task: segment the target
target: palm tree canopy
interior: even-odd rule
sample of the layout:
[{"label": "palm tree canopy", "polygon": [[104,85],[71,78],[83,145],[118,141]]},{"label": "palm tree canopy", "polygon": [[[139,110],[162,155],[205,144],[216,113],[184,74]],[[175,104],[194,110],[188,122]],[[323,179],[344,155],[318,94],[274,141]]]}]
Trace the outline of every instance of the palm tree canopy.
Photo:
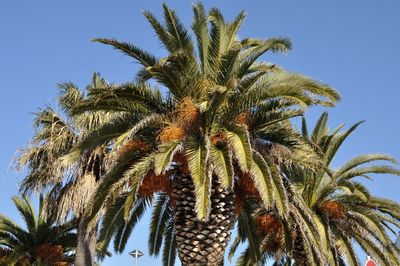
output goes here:
[{"label": "palm tree canopy", "polygon": [[[370,178],[370,174],[385,174],[400,175],[400,171],[391,165],[398,164],[393,157],[383,154],[365,154],[354,157],[335,170],[330,167],[332,160],[342,144],[361,123],[357,123],[347,130],[342,130],[343,124],[332,131],[327,127],[328,113],[323,113],[309,135],[306,122],[303,118],[302,129],[304,139],[310,142],[323,157],[326,167],[316,171],[296,167],[282,168],[285,175],[293,184],[306,205],[312,212],[312,219],[317,226],[321,241],[322,248],[330,265],[361,265],[355,251],[356,243],[368,254],[372,256],[383,265],[399,265],[400,251],[393,243],[389,233],[395,234],[399,227],[400,204],[387,199],[374,196],[358,179],[363,178]],[[259,223],[262,244],[254,247],[262,253],[260,261],[264,263],[270,258],[275,256],[277,265],[286,265],[293,258],[292,239],[288,242],[282,238],[282,232],[283,222],[276,219],[275,210],[254,213],[254,208],[248,212],[254,214],[250,218],[256,221],[264,221],[265,224]],[[305,240],[298,244],[305,252],[304,256],[310,256],[309,261],[314,261],[308,241]],[[250,260],[245,252],[237,262],[241,265],[246,265]],[[301,226],[297,221],[288,221],[285,227]],[[249,231],[243,236],[239,235],[238,242],[248,239]],[[231,255],[235,252],[236,246],[232,246]],[[249,243],[249,251],[254,248]],[[289,239],[296,238],[293,234]],[[275,223],[275,229],[270,227]],[[270,228],[265,228],[266,223]]]},{"label": "palm tree canopy", "polygon": [[[107,200],[116,200],[112,195],[118,195],[130,184],[129,195],[125,204],[127,217],[136,198],[143,179],[148,173],[154,171],[155,176],[174,174],[170,167],[190,174],[195,186],[196,200],[196,212],[199,220],[207,220],[210,209],[210,189],[212,176],[217,176],[224,188],[232,189],[235,178],[245,173],[250,173],[266,207],[275,204],[277,197],[272,197],[273,192],[283,191],[282,184],[273,185],[278,179],[273,180],[273,163],[265,155],[273,143],[281,144],[287,148],[285,162],[311,167],[318,163],[318,157],[300,135],[292,130],[288,119],[303,114],[305,107],[312,105],[332,106],[340,98],[337,92],[325,84],[299,74],[290,73],[275,65],[261,61],[260,57],[267,52],[288,52],[292,47],[288,38],[254,39],[240,39],[237,34],[246,15],[241,13],[231,22],[226,21],[219,10],[214,8],[207,13],[201,4],[195,4],[192,28],[193,36],[187,31],[172,9],[164,4],[164,24],[146,10],[144,14],[162,45],[168,52],[168,57],[158,58],[134,45],[112,39],[99,38],[94,41],[109,45],[136,60],[142,66],[137,74],[137,81],[90,91],[84,101],[73,108],[73,115],[97,111],[117,113],[121,116],[93,132],[78,144],[76,151],[81,153],[107,143],[114,152],[114,165],[105,177],[92,204],[92,216],[96,214]],[[286,213],[284,201],[280,201],[282,211]],[[149,84],[158,84],[162,90],[154,88]]]},{"label": "palm tree canopy", "polygon": [[40,201],[39,214],[36,213],[31,203],[27,197],[19,197],[15,196],[12,199],[25,224],[25,227],[21,227],[10,219],[0,214],[0,248],[4,255],[0,261],[8,263],[12,265],[17,262],[29,261],[31,263],[41,261],[47,261],[51,263],[66,261],[70,261],[74,252],[76,245],[76,221],[72,220],[60,225],[55,225],[55,221],[54,216],[48,214],[46,218],[43,217],[43,197],[40,197]]},{"label": "palm tree canopy", "polygon": [[[34,122],[35,133],[30,144],[22,150],[18,162],[19,168],[27,168],[28,173],[20,185],[20,192],[25,195],[35,192],[40,192],[48,189],[49,193],[44,206],[44,214],[57,209],[56,216],[59,221],[65,220],[71,210],[76,217],[80,215],[85,209],[87,201],[104,171],[105,150],[100,146],[69,161],[64,158],[70,154],[77,143],[85,136],[95,129],[103,125],[107,120],[111,119],[111,114],[103,112],[94,112],[82,115],[71,115],[72,108],[84,100],[85,95],[77,86],[69,82],[59,84],[60,93],[57,108],[47,107],[36,112]],[[111,86],[98,73],[94,73],[92,83],[86,87],[87,92],[94,91],[105,86]]]},{"label": "palm tree canopy", "polygon": [[[321,172],[311,175],[299,175],[304,179],[299,182],[303,188],[303,197],[310,208],[314,211],[325,228],[325,237],[324,241],[328,248],[333,243],[328,257],[332,263],[341,257],[350,265],[360,265],[353,242],[357,243],[366,253],[372,255],[381,265],[395,265],[400,263],[400,251],[394,245],[388,232],[396,233],[399,229],[400,204],[387,199],[374,196],[358,179],[363,178],[370,179],[372,174],[385,174],[400,175],[400,170],[391,165],[398,163],[395,159],[387,154],[363,154],[352,158],[337,169],[330,169],[329,174]],[[357,123],[345,131],[341,131],[342,125],[330,133],[327,126],[328,116],[325,112],[318,121],[309,139],[322,151],[327,167],[331,162],[334,156],[342,144],[361,123]],[[303,122],[303,132],[307,131],[305,122]]]}]

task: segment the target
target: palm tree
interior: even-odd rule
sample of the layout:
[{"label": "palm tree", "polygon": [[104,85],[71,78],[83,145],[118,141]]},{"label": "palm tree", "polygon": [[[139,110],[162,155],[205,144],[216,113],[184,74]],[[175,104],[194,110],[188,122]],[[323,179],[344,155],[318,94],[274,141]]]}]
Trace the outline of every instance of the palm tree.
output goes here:
[{"label": "palm tree", "polygon": [[0,215],[0,265],[34,265],[42,263],[46,265],[69,265],[74,256],[76,245],[76,221],[72,220],[56,226],[54,216],[48,215],[45,219],[42,214],[43,206],[43,197],[40,197],[39,214],[37,215],[29,199],[25,197],[20,198],[15,196],[12,199],[25,223],[25,228],[23,228],[7,217]]},{"label": "palm tree", "polygon": [[[91,111],[117,112],[125,114],[124,119],[116,119],[88,136],[78,144],[75,151],[84,153],[100,145],[107,145],[111,151],[112,163],[90,204],[92,210],[86,213],[89,226],[99,215],[99,211],[105,206],[121,215],[126,224],[122,233],[131,228],[128,222],[140,218],[136,208],[143,208],[143,195],[161,192],[167,193],[173,212],[173,232],[180,259],[184,265],[216,265],[221,262],[234,222],[235,185],[246,180],[255,184],[255,188],[259,193],[259,200],[267,207],[276,205],[283,216],[287,214],[287,197],[279,171],[269,155],[275,146],[286,150],[282,163],[295,164],[309,169],[319,164],[318,157],[313,151],[291,127],[288,119],[302,114],[306,106],[318,104],[332,106],[339,97],[335,90],[326,85],[301,75],[287,72],[277,66],[257,60],[267,52],[287,52],[291,47],[291,43],[287,38],[257,39],[239,39],[237,33],[246,15],[242,12],[231,22],[226,22],[220,11],[214,8],[207,15],[201,3],[193,6],[194,16],[192,27],[197,45],[197,54],[191,37],[174,12],[163,4],[165,24],[161,23],[149,12],[143,12],[168,54],[167,58],[158,58],[134,45],[112,39],[96,39],[94,40],[111,46],[136,60],[141,66],[137,76],[137,81],[90,92],[85,100],[72,110],[76,115]],[[152,88],[147,80],[158,84],[164,93]],[[122,196],[124,204],[114,208]]]},{"label": "palm tree", "polygon": [[[365,154],[354,157],[337,169],[332,169],[330,165],[336,153],[344,141],[361,123],[356,124],[346,131],[341,131],[342,125],[337,128],[331,133],[327,127],[328,116],[325,112],[318,121],[311,135],[309,136],[305,120],[303,120],[302,130],[304,138],[310,141],[322,155],[328,170],[322,168],[318,171],[314,172],[296,168],[284,169],[285,174],[294,185],[308,207],[312,210],[314,222],[318,225],[323,245],[329,265],[361,265],[356,255],[356,243],[368,254],[372,256],[382,265],[398,265],[400,261],[400,250],[396,248],[389,236],[388,231],[394,234],[400,228],[400,204],[387,199],[376,197],[360,182],[355,179],[361,177],[370,178],[370,174],[389,174],[400,175],[400,171],[389,165],[373,164],[382,161],[390,163],[397,163],[392,157],[382,154]],[[282,237],[282,230],[283,224],[276,218],[274,212],[266,210],[254,216],[258,223],[262,233],[260,237],[269,245],[260,246],[263,253],[263,261],[277,254],[285,252],[287,257],[278,257],[277,265],[290,265],[290,258],[294,259],[296,265],[312,265],[313,261],[306,240],[297,234],[299,227],[296,222],[292,235],[293,249],[288,249]],[[245,265],[248,260],[242,257],[241,261]],[[271,224],[275,225],[276,229],[272,230]],[[270,245],[274,240],[276,245]],[[268,222],[269,227],[264,225]]]},{"label": "palm tree", "polygon": [[[19,166],[28,168],[28,173],[21,185],[21,191],[24,195],[34,191],[39,192],[46,189],[50,191],[44,206],[44,214],[54,212],[58,222],[63,222],[71,212],[79,220],[77,249],[75,265],[92,265],[95,254],[97,235],[97,226],[88,232],[80,218],[87,206],[88,200],[95,189],[105,170],[105,159],[107,151],[100,147],[70,159],[66,161],[65,156],[71,152],[73,147],[87,134],[111,118],[111,114],[100,112],[85,113],[85,115],[71,115],[71,108],[84,99],[84,94],[73,83],[63,83],[59,85],[61,93],[59,99],[60,113],[48,106],[36,113],[34,124],[36,131],[31,144],[23,150],[19,160]],[[111,86],[95,72],[92,83],[87,87],[88,91],[94,92],[102,87]]]}]

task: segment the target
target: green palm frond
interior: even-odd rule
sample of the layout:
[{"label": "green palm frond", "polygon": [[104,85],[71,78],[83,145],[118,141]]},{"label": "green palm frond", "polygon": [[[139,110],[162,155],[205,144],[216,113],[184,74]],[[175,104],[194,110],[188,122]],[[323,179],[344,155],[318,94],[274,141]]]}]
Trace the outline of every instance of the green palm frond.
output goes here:
[{"label": "green palm frond", "polygon": [[174,223],[173,219],[171,219],[168,223],[166,227],[165,238],[163,245],[162,258],[163,256],[163,266],[171,266],[175,265],[176,255],[176,245],[174,227],[173,223]]},{"label": "green palm frond", "polygon": [[156,34],[157,37],[163,46],[171,53],[173,53],[177,48],[177,47],[173,45],[175,44],[167,30],[158,20],[152,13],[148,11],[144,11],[143,13],[146,18]]},{"label": "green palm frond", "polygon": [[152,255],[158,256],[161,249],[162,241],[165,233],[168,229],[168,224],[171,220],[172,216],[171,210],[169,204],[169,197],[164,194],[159,194],[156,198],[151,219],[150,228],[149,241],[148,239],[149,254]]},{"label": "green palm frond", "polygon": [[193,45],[189,34],[180,21],[173,10],[169,9],[169,7],[165,4],[163,4],[165,23],[166,21],[166,25],[169,35],[171,36],[171,40],[175,49],[173,50],[177,50],[181,49],[189,53],[193,52]]},{"label": "green palm frond", "polygon": [[328,165],[331,162],[337,151],[342,144],[353,131],[360,125],[365,121],[362,121],[357,123],[352,126],[346,131],[340,134],[331,141],[331,143],[325,153],[325,158]]},{"label": "green palm frond", "polygon": [[325,135],[329,132],[326,132],[327,128],[328,114],[327,112],[324,112],[320,117],[317,122],[315,126],[313,132],[312,130],[311,138],[310,138],[312,142],[318,144],[323,135]]},{"label": "green palm frond", "polygon": [[210,196],[211,192],[211,179],[210,177],[212,174],[208,161],[210,152],[210,144],[207,139],[200,140],[193,138],[188,141],[188,146],[185,151],[192,180],[194,184],[195,189],[196,201],[195,207],[198,219],[203,221],[208,219],[208,217],[211,206]]},{"label": "green palm frond", "polygon": [[128,240],[131,234],[133,229],[137,223],[143,215],[148,205],[148,200],[145,198],[140,198],[138,199],[137,199],[132,207],[129,211],[129,215],[128,217],[123,224],[121,224],[115,234],[114,241],[114,250],[117,252],[122,253],[124,250],[126,246]]},{"label": "green palm frond", "polygon": [[25,224],[26,224],[29,231],[35,231],[38,225],[38,221],[37,220],[35,211],[32,205],[28,199],[29,198],[23,197],[25,198],[20,198],[16,196],[15,195],[12,199],[20,214],[24,220]]},{"label": "green palm frond", "polygon": [[257,152],[253,150],[253,161],[252,166],[250,170],[250,173],[254,181],[255,186],[259,192],[265,208],[269,208],[273,206],[273,192],[274,190],[272,174],[268,165],[264,158]]},{"label": "green palm frond", "polygon": [[155,155],[154,161],[156,175],[159,175],[165,172],[168,166],[169,167],[170,165],[174,154],[181,149],[180,143],[177,141],[173,141],[171,142],[167,142],[160,145],[158,151]]},{"label": "green palm frond", "polygon": [[362,154],[364,155],[357,156],[353,158],[348,161],[342,166],[337,170],[334,173],[334,177],[339,177],[343,174],[363,164],[369,163],[370,162],[381,161],[385,161],[393,163],[397,163],[397,161],[392,157],[388,155],[384,154]]},{"label": "green palm frond", "polygon": [[212,145],[210,145],[210,160],[213,165],[215,174],[219,178],[220,182],[223,187],[228,189],[232,188],[233,184],[233,178],[234,172],[233,174],[232,155],[230,154],[230,150],[225,147],[219,147]]},{"label": "green palm frond", "polygon": [[230,145],[233,152],[234,157],[237,161],[241,169],[246,172],[251,168],[252,164],[252,155],[251,148],[249,140],[249,136],[247,130],[239,126],[233,126],[228,129],[230,130],[226,132],[228,144]]},{"label": "green palm frond", "polygon": [[[259,249],[261,242],[254,229],[256,226],[254,219],[252,215],[252,205],[245,205],[244,211],[238,216],[237,229],[238,236],[241,240],[241,242],[247,241],[249,246],[248,250],[245,252],[248,253],[243,261],[248,261],[254,263],[258,261],[260,257],[260,253]],[[239,258],[237,264],[240,260]]]},{"label": "green palm frond", "polygon": [[246,53],[241,63],[240,67],[238,71],[238,76],[243,77],[247,73],[249,69],[254,63],[257,59],[268,51],[277,52],[282,52],[286,53],[291,49],[292,45],[291,41],[287,38],[272,38],[262,41],[246,40],[242,41],[242,45],[247,45],[251,42],[253,44],[250,52]]},{"label": "green palm frond", "polygon": [[147,52],[141,49],[136,46],[129,43],[121,42],[115,39],[95,38],[97,39],[93,39],[94,42],[99,42],[104,44],[109,45],[127,55],[134,58],[135,59],[141,64],[145,67],[147,67],[152,66],[156,64],[158,60],[153,56]]},{"label": "green palm frond", "polygon": [[80,102],[84,99],[84,96],[81,90],[75,85],[71,82],[63,82],[65,83],[61,83],[58,85],[60,92],[60,96],[58,100],[59,103],[62,108],[66,111],[70,110],[72,107]]},{"label": "green palm frond", "polygon": [[242,240],[241,240],[240,236],[236,235],[236,236],[232,242],[230,243],[230,247],[228,255],[228,259],[230,263],[231,261],[237,250],[237,249],[239,246]]},{"label": "green palm frond", "polygon": [[381,166],[377,166],[357,167],[359,168],[349,170],[343,173],[339,176],[338,175],[338,180],[339,184],[342,180],[348,180],[355,177],[360,176],[362,176],[369,173],[382,174],[387,174],[400,175],[400,171],[397,169],[391,166],[387,165],[379,165]]},{"label": "green palm frond", "polygon": [[203,4],[199,2],[193,5],[193,11],[194,15],[193,18],[192,29],[196,37],[198,54],[201,67],[203,74],[207,73],[208,69],[208,61],[207,61],[209,50],[208,51],[209,43],[208,33],[207,20],[207,16]]}]

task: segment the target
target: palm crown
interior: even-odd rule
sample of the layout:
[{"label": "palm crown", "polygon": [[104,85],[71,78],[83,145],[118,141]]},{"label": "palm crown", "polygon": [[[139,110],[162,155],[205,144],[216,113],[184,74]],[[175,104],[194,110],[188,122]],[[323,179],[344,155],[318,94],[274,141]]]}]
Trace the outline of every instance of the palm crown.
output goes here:
[{"label": "palm crown", "polygon": [[[341,258],[351,265],[360,265],[355,250],[354,242],[358,243],[365,252],[371,255],[382,265],[395,265],[400,263],[400,252],[394,245],[387,232],[388,230],[394,233],[399,229],[399,215],[400,205],[390,200],[374,196],[363,184],[355,179],[359,177],[370,178],[370,174],[387,174],[400,175],[400,171],[389,164],[375,164],[380,161],[388,163],[397,163],[395,159],[385,154],[364,154],[352,158],[339,168],[330,170],[330,176],[321,172],[314,175],[293,175],[302,177],[300,182],[305,185],[302,194],[307,204],[317,215],[320,223],[324,226],[323,242],[329,248],[328,257],[331,264],[335,266]],[[326,165],[329,166],[338,149],[347,137],[357,128],[360,123],[354,125],[346,131],[341,132],[342,125],[330,133],[327,124],[328,116],[325,112],[319,120],[310,138],[323,153]],[[306,137],[307,128],[304,122],[303,131]]]},{"label": "palm crown", "polygon": [[[302,114],[304,106],[316,104],[332,105],[340,96],[332,89],[325,85],[300,75],[286,72],[276,66],[256,61],[266,51],[287,52],[291,46],[289,39],[278,38],[263,40],[248,39],[238,40],[237,32],[244,19],[243,12],[230,23],[225,22],[219,10],[211,9],[207,17],[201,4],[195,4],[194,9],[194,21],[192,26],[198,46],[197,56],[191,38],[172,10],[164,5],[165,26],[161,24],[151,13],[145,12],[146,17],[153,27],[162,44],[169,51],[169,57],[158,59],[133,45],[108,39],[94,39],[96,41],[108,44],[134,58],[143,66],[138,73],[139,82],[107,87],[88,94],[88,98],[75,109],[75,113],[99,110],[126,113],[126,118],[116,120],[88,136],[79,147],[84,150],[118,137],[116,141],[112,142],[114,149],[134,148],[130,152],[145,151],[138,158],[140,162],[133,165],[129,171],[143,174],[129,175],[133,193],[137,192],[144,174],[152,170],[156,176],[166,173],[171,165],[178,167],[183,170],[185,162],[195,185],[196,195],[196,210],[199,220],[207,219],[209,208],[209,193],[212,175],[217,176],[224,188],[232,188],[234,177],[244,172],[252,172],[266,205],[270,204],[271,200],[266,192],[268,188],[262,173],[268,166],[261,154],[274,142],[281,143],[296,151],[308,148],[290,128],[287,119]],[[152,78],[164,87],[165,95],[143,82]],[[300,163],[313,163],[303,158]],[[277,131],[282,131],[283,135],[277,136]]]},{"label": "palm crown", "polygon": [[15,262],[18,265],[33,265],[34,263],[45,262],[49,264],[62,263],[68,264],[73,256],[76,245],[76,235],[75,231],[77,223],[73,220],[56,226],[54,216],[44,218],[42,213],[43,207],[43,198],[40,196],[40,203],[39,214],[37,215],[31,203],[28,198],[13,197],[13,201],[25,223],[26,228],[22,228],[10,219],[4,216],[0,215],[0,252],[2,253],[0,257],[0,264],[14,265]]},{"label": "palm crown", "polygon": [[[390,200],[374,196],[364,185],[355,179],[359,177],[370,178],[370,174],[389,174],[400,175],[400,171],[389,164],[385,165],[381,164],[371,165],[380,161],[391,163],[397,163],[392,157],[382,154],[368,154],[356,156],[337,169],[333,169],[329,167],[333,158],[342,144],[353,131],[359,126],[361,122],[354,125],[345,131],[341,131],[343,125],[330,132],[327,126],[328,116],[325,112],[320,118],[310,136],[304,119],[302,129],[304,138],[310,141],[321,154],[328,169],[322,168],[318,171],[310,171],[294,167],[282,171],[293,184],[307,206],[312,212],[313,223],[317,225],[318,234],[321,239],[321,246],[329,265],[361,265],[356,254],[354,241],[367,253],[371,255],[382,265],[397,265],[399,261],[399,251],[392,242],[387,231],[395,233],[399,226],[399,204]],[[255,237],[263,239],[256,247],[262,254],[261,262],[274,255],[277,260],[276,265],[291,265],[290,261],[291,257],[296,261],[296,265],[312,265],[315,261],[313,248],[310,248],[308,240],[297,234],[302,225],[297,221],[286,221],[286,226],[276,215],[274,210],[268,209],[254,213],[254,207],[252,219],[259,229]],[[247,254],[252,246],[249,247],[239,260],[239,264],[247,265],[251,258]],[[293,227],[288,239],[282,236],[286,233],[285,227]],[[250,232],[246,232],[244,236],[239,235],[239,240],[246,240]],[[235,245],[230,253],[235,252]]]},{"label": "palm crown", "polygon": [[[287,72],[277,66],[260,61],[260,57],[267,52],[287,52],[291,47],[291,43],[287,38],[257,39],[239,39],[237,33],[246,15],[242,12],[231,22],[226,22],[218,8],[211,9],[207,15],[201,3],[193,6],[194,15],[192,29],[194,33],[194,41],[173,11],[164,5],[164,25],[148,12],[143,12],[168,54],[166,58],[157,58],[134,45],[111,39],[95,39],[95,41],[109,45],[135,59],[141,66],[137,76],[137,82],[107,86],[88,93],[86,98],[72,109],[73,115],[100,111],[119,114],[117,118],[91,133],[79,143],[73,155],[81,154],[100,145],[109,144],[112,162],[91,203],[91,210],[86,217],[96,217],[102,207],[113,204],[122,194],[125,200],[124,217],[128,220],[139,196],[143,195],[146,185],[152,184],[152,192],[168,192],[172,203],[179,209],[185,197],[193,198],[195,203],[186,208],[195,207],[195,217],[191,218],[194,223],[207,221],[215,206],[212,200],[223,193],[232,201],[232,193],[235,183],[248,181],[253,183],[265,207],[279,205],[279,211],[283,216],[287,214],[287,197],[277,162],[307,168],[320,166],[319,158],[310,146],[292,129],[288,119],[302,114],[307,106],[319,104],[331,107],[339,98],[337,92],[328,86],[301,75]],[[175,211],[175,225],[180,225],[180,220],[187,220],[187,212]],[[163,90],[154,89],[149,85],[153,82],[159,84]],[[172,193],[183,188],[188,188],[188,194]],[[232,204],[227,204],[226,209],[228,214]],[[184,239],[178,235],[176,239]]]}]

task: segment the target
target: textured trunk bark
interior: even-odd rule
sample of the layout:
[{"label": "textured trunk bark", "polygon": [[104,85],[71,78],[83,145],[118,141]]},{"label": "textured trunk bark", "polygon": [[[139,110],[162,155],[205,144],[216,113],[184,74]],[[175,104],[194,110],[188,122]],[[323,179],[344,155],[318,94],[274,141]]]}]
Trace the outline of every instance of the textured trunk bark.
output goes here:
[{"label": "textured trunk bark", "polygon": [[178,175],[173,180],[173,196],[175,203],[175,222],[176,238],[178,253],[183,266],[189,265],[194,266],[204,265],[217,266],[222,265],[225,249],[230,239],[230,232],[234,225],[235,220],[234,209],[234,194],[223,189],[215,177],[213,178],[211,194],[211,210],[208,222],[201,222],[197,220],[195,209],[194,185],[190,176]]},{"label": "textured trunk bark", "polygon": [[96,254],[97,232],[97,224],[86,237],[86,229],[84,223],[80,222],[78,227],[77,234],[77,246],[74,266],[90,266],[94,265],[94,258]]},{"label": "textured trunk bark", "polygon": [[295,238],[293,252],[293,257],[297,266],[307,266],[309,265],[308,261],[307,256],[305,253],[303,240],[301,236],[299,235]]}]

